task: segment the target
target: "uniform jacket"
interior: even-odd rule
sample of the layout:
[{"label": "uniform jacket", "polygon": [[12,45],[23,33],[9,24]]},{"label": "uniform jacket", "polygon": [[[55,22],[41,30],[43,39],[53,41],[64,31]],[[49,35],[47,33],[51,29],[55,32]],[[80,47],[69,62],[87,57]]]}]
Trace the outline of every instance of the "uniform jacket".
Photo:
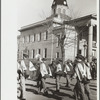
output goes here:
[{"label": "uniform jacket", "polygon": [[[78,77],[78,78],[81,82],[84,76],[88,78],[89,79],[91,79],[91,75],[90,72],[89,67],[86,66],[84,62],[79,62],[76,64],[75,71],[74,78],[77,77]],[[83,64],[82,65],[82,63],[83,63]]]},{"label": "uniform jacket", "polygon": [[40,72],[43,78],[46,74],[48,74],[48,72],[46,66],[42,61],[40,64]]},{"label": "uniform jacket", "polygon": [[56,72],[62,71],[62,69],[61,64],[57,64],[56,67]]},{"label": "uniform jacket", "polygon": [[21,66],[23,70],[27,70],[27,68],[25,64],[25,61],[23,59],[21,62]]}]

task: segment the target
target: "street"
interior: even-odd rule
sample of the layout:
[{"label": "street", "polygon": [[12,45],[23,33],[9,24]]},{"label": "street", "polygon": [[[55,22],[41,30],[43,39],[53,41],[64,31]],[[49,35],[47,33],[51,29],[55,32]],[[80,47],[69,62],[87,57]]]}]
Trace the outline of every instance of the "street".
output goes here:
[{"label": "street", "polygon": [[[63,76],[60,81],[61,85],[61,88],[59,93],[57,92],[56,91],[55,79],[51,78],[46,79],[46,84],[48,88],[48,93],[50,93],[46,96],[45,96],[41,94],[37,94],[37,91],[38,89],[36,85],[38,84],[34,81],[30,80],[26,80],[26,93],[25,91],[26,96],[26,100],[74,100],[74,94],[72,90],[73,90],[75,83],[75,79],[72,80],[72,83],[70,89],[69,87],[65,87],[66,83],[66,80]],[[97,84],[96,86],[97,81],[95,80],[91,80],[90,84],[90,88],[92,96],[92,100],[96,100],[97,98]]]}]

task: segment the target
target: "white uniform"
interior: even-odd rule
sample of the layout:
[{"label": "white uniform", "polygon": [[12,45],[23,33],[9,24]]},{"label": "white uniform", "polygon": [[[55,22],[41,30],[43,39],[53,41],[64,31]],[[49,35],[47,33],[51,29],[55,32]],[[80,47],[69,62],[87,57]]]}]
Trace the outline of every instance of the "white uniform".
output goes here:
[{"label": "white uniform", "polygon": [[24,60],[21,61],[21,66],[23,70],[27,70],[27,68],[25,64]]},{"label": "white uniform", "polygon": [[62,71],[62,69],[61,64],[57,64],[56,67],[56,72]]},{"label": "white uniform", "polygon": [[48,72],[45,64],[43,62],[41,63],[40,64],[40,72],[43,78],[47,73],[48,75]]},{"label": "white uniform", "polygon": [[[23,76],[22,75],[21,80],[23,92],[23,98],[26,98],[26,94],[25,87],[25,77]],[[27,70],[27,68],[23,59],[21,62],[21,67],[23,71]]]},{"label": "white uniform", "polygon": [[66,63],[64,71],[67,75],[67,71],[71,71],[68,65]]},{"label": "white uniform", "polygon": [[[88,79],[91,79],[90,68],[85,65],[85,63],[83,63],[83,65],[80,63],[77,64],[77,66],[75,67],[75,71],[76,72],[74,76],[74,79],[77,75],[79,80],[82,81],[82,78],[85,76],[85,77],[87,77]],[[84,66],[83,66],[84,65]]]},{"label": "white uniform", "polygon": [[36,71],[36,69],[30,60],[29,65],[29,71]]}]

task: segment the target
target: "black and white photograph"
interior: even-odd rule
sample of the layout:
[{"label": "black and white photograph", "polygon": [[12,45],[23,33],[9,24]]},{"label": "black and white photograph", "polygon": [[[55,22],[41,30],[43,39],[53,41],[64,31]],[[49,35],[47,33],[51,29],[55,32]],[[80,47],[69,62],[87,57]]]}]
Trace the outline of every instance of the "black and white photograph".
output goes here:
[{"label": "black and white photograph", "polygon": [[[12,63],[8,62],[10,64],[16,63],[13,65],[14,71],[10,70],[13,77],[13,72],[15,76],[14,80],[16,84],[14,87],[16,92],[15,96],[15,100],[98,100],[99,86],[99,58],[99,53],[98,48],[99,50],[98,42],[99,38],[98,23],[98,5],[97,0],[18,0],[16,3],[16,14],[15,16],[13,12],[12,15],[17,17],[16,24],[16,34],[14,38],[10,35],[7,36],[14,39],[13,40],[9,39],[12,44],[15,38],[15,46],[16,48],[14,53],[8,52],[15,55],[15,61],[12,57]],[[10,51],[11,44],[5,45]],[[11,29],[15,30],[12,27]],[[9,55],[7,58],[9,59]],[[7,84],[6,82],[4,86]],[[3,94],[5,93],[3,90]],[[12,97],[14,96],[12,93]],[[7,43],[6,39],[5,40]],[[9,67],[11,66],[6,66]]]}]

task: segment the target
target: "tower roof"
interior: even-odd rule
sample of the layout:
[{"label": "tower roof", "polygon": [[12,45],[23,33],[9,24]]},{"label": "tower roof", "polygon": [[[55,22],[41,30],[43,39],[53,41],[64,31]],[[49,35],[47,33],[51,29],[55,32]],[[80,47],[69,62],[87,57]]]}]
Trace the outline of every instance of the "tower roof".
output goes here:
[{"label": "tower roof", "polygon": [[68,6],[67,3],[67,1],[65,0],[54,0],[52,6],[52,7],[58,5],[63,5]]}]

